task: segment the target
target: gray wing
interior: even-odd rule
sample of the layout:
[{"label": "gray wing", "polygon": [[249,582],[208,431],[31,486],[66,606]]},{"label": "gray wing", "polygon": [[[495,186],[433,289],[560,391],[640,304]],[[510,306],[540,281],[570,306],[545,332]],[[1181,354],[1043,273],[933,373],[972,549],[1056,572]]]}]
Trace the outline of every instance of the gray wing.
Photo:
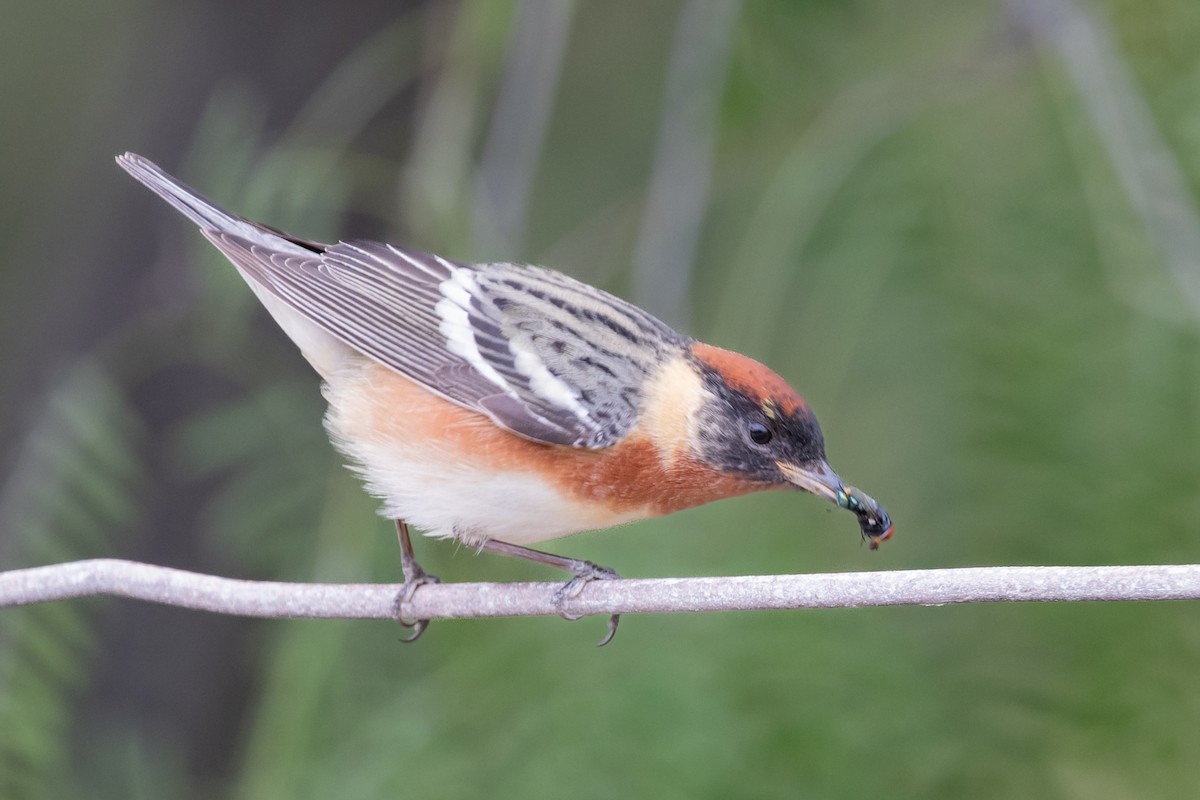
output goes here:
[{"label": "gray wing", "polygon": [[560,274],[536,268],[497,263],[473,267],[432,255],[372,242],[344,242],[317,253],[275,250],[232,233],[208,231],[209,238],[250,278],[328,332],[372,358],[462,406],[479,411],[514,433],[545,443],[601,449],[618,441],[637,423],[641,385],[659,362],[687,341],[647,313],[619,299]]},{"label": "gray wing", "polygon": [[499,425],[536,441],[593,448],[605,447],[621,439],[636,424],[641,386],[658,361],[686,340],[631,304],[554,272],[502,264],[471,267],[431,255],[371,242],[351,242],[330,246],[298,239],[220,208],[145,158],[129,152],[116,158],[119,165],[186,216],[237,266],[291,336],[305,333],[289,326],[263,292],[326,333],[458,404],[488,415]]},{"label": "gray wing", "polygon": [[575,416],[580,436],[573,444],[595,448],[614,444],[636,424],[645,383],[663,361],[678,352],[690,341],[642,310],[614,296],[562,274],[540,268],[507,264],[486,264],[470,274],[469,303],[460,304],[467,309],[467,329],[484,361],[515,389],[515,398],[538,409],[555,409],[563,417]]}]

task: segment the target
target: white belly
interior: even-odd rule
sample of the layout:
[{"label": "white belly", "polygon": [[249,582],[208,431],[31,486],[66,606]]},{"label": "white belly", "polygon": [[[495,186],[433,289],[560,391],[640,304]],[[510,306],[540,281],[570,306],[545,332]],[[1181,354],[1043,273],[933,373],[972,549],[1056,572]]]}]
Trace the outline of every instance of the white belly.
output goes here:
[{"label": "white belly", "polygon": [[[368,491],[382,501],[380,515],[403,520],[432,537],[454,537],[475,546],[488,538],[516,544],[530,544],[587,530],[604,528],[651,516],[648,509],[618,512],[571,497],[534,472],[496,465],[505,459],[489,458],[489,448],[497,452],[514,438],[480,415],[461,410],[412,383],[377,365],[361,363],[332,377],[324,389],[330,404],[325,423],[335,446],[351,460],[351,467],[363,478]],[[464,455],[462,443],[469,443],[477,457]]]},{"label": "white belly", "polygon": [[409,447],[340,447],[354,462],[353,469],[361,475],[368,491],[383,501],[379,513],[388,518],[404,520],[431,537],[454,537],[474,546],[489,538],[516,544],[530,544],[583,531],[609,527],[646,516],[642,514],[608,515],[595,507],[564,499],[555,489],[536,476],[526,473],[499,473],[483,475],[478,470],[448,462],[429,452],[414,453]]}]

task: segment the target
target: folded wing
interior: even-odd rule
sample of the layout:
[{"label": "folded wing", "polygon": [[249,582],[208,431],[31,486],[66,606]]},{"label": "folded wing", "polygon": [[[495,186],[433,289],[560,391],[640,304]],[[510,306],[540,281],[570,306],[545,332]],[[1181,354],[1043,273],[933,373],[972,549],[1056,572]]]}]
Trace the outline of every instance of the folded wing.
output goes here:
[{"label": "folded wing", "polygon": [[343,242],[316,253],[278,251],[235,234],[207,230],[208,237],[250,279],[345,343],[448,399],[484,414],[514,433],[548,444],[601,448],[619,441],[634,426],[639,408],[638,389],[662,359],[685,340],[667,326],[628,303],[558,273],[507,264],[469,266],[429,254],[366,241]]}]

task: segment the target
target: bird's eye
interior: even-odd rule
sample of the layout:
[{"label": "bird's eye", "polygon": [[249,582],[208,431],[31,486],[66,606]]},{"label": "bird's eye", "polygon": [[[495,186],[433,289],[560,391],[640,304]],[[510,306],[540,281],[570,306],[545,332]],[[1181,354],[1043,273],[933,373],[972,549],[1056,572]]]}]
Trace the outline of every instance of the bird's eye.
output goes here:
[{"label": "bird's eye", "polygon": [[764,445],[770,442],[773,437],[771,430],[764,424],[760,422],[751,422],[748,429],[751,440],[756,444],[760,445]]}]

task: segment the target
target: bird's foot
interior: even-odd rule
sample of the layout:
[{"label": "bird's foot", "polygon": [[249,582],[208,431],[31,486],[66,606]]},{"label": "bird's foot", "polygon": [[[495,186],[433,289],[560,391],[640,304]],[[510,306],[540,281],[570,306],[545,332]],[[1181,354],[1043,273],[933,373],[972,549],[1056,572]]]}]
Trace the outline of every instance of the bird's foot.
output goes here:
[{"label": "bird's foot", "polygon": [[395,601],[395,611],[394,618],[399,625],[412,630],[412,635],[400,641],[407,643],[414,642],[422,635],[429,625],[429,620],[415,618],[411,611],[411,603],[416,592],[421,586],[440,583],[440,579],[436,576],[428,573],[413,561],[411,565],[405,565],[405,582]]},{"label": "bird's foot", "polygon": [[416,641],[428,627],[429,620],[416,618],[411,612],[411,603],[417,589],[424,585],[441,583],[437,576],[427,573],[416,561],[407,525],[404,521],[397,519],[395,523],[401,550],[401,563],[404,580],[403,588],[396,598],[394,619],[403,627],[412,629],[413,633],[402,641],[408,643]]},{"label": "bird's foot", "polygon": [[[586,583],[596,580],[617,580],[621,576],[613,569],[599,566],[593,562],[561,556],[497,540],[484,540],[480,545],[480,549],[499,554],[517,557],[573,573],[574,577],[559,589],[554,596],[554,603],[559,615],[568,620],[578,620],[580,616],[571,613],[567,608],[568,601],[578,597]],[[619,622],[619,614],[610,615],[607,633],[597,646],[603,646],[612,640]]]},{"label": "bird's foot", "polygon": [[[575,576],[560,588],[554,595],[554,603],[561,618],[572,621],[579,619],[581,615],[571,613],[567,607],[569,601],[579,596],[586,584],[598,580],[619,580],[621,576],[613,569],[597,565],[589,561],[575,561],[570,567]],[[596,646],[601,647],[609,643],[615,635],[620,619],[620,614],[614,614],[609,617],[606,634]]]}]

